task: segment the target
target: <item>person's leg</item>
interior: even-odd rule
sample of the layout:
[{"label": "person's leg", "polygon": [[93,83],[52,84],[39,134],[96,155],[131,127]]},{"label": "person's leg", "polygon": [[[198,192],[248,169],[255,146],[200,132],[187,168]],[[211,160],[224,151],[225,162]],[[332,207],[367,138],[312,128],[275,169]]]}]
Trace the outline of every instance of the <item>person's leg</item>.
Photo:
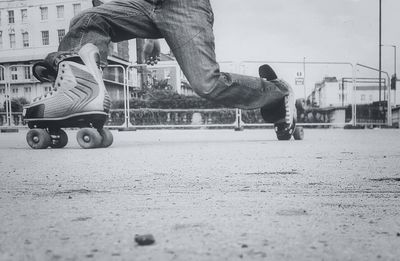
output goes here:
[{"label": "person's leg", "polygon": [[288,95],[290,91],[286,84],[280,84],[280,81],[270,82],[264,79],[236,74],[220,72],[218,63],[216,62],[213,28],[213,13],[210,4],[208,0],[166,0],[160,2],[160,7],[154,11],[154,20],[166,40],[171,48],[181,68],[194,90],[201,96],[219,103],[238,108],[249,109],[259,108],[269,104],[275,103]]},{"label": "person's leg", "polygon": [[54,119],[76,117],[93,112],[106,113],[110,108],[110,99],[104,85],[101,72],[98,66],[99,59],[106,65],[109,41],[120,41],[136,37],[160,37],[159,31],[152,21],[149,15],[153,5],[141,0],[125,0],[123,1],[115,1],[84,11],[76,16],[71,22],[70,30],[60,43],[59,51],[48,55],[44,62],[39,63],[34,66],[34,74],[40,80],[54,81],[54,88],[52,92],[36,99],[33,103],[26,107],[24,115],[25,119]]},{"label": "person's leg", "polygon": [[58,52],[71,52],[75,53],[79,51],[81,47],[90,42],[99,48],[102,64],[106,63],[108,52],[108,47],[111,41],[118,42],[135,38],[160,38],[161,34],[149,16],[150,13],[153,9],[153,5],[143,0],[116,0],[85,10],[80,13],[71,20],[69,31],[59,44]]}]

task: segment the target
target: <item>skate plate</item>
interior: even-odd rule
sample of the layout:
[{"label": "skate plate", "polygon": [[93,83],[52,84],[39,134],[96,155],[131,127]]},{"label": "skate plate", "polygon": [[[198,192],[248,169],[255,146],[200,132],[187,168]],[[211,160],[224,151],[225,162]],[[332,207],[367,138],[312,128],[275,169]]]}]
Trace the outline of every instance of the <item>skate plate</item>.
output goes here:
[{"label": "skate plate", "polygon": [[103,112],[90,112],[86,113],[82,113],[71,115],[65,118],[47,119],[25,119],[30,129],[27,134],[26,139],[29,146],[34,149],[45,149],[49,147],[56,148],[62,148],[68,144],[68,137],[66,133],[62,128],[81,128],[78,132],[76,137],[78,143],[81,147],[86,149],[97,148],[105,148],[110,146],[113,142],[113,134],[107,129],[103,128],[107,118],[107,114]]},{"label": "skate plate", "polygon": [[55,129],[64,128],[82,128],[87,127],[102,128],[107,120],[107,114],[103,112],[90,112],[88,113],[82,113],[70,115],[64,118],[38,119],[25,119],[30,129],[31,128],[57,128]]}]

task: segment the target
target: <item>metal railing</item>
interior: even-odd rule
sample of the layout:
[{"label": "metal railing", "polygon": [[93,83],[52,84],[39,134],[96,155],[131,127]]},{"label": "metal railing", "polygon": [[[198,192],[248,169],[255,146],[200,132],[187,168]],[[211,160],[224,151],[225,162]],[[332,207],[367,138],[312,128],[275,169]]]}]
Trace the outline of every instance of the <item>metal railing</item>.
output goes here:
[{"label": "metal railing", "polygon": [[[241,130],[245,128],[262,127],[270,127],[274,125],[261,122],[245,122],[244,115],[247,116],[241,109],[234,109],[234,120],[230,123],[220,123],[207,120],[203,120],[201,124],[194,124],[193,122],[183,121],[176,125],[172,124],[136,124],[137,122],[132,120],[132,113],[135,111],[130,108],[130,103],[131,91],[136,87],[131,83],[129,74],[135,73],[147,65],[136,64],[126,67],[119,65],[111,65],[107,68],[116,68],[122,72],[122,82],[118,81],[117,83],[123,86],[123,107],[122,111],[124,119],[122,123],[118,123],[110,121],[106,127],[110,128],[125,129],[167,128],[197,128],[201,127],[210,128],[232,128],[236,130]],[[361,125],[370,123],[365,123],[357,122],[357,103],[356,98],[357,86],[356,82],[357,76],[357,68],[361,67],[376,71],[374,68],[360,64],[354,64],[347,62],[304,62],[266,61],[245,61],[240,63],[226,62],[223,64],[228,66],[236,73],[249,73],[241,71],[248,64],[270,64],[275,65],[279,64],[286,65],[313,65],[324,66],[328,65],[339,66],[347,66],[350,73],[351,71],[351,87],[352,91],[351,114],[351,120],[347,122],[334,123],[324,122],[313,122],[299,123],[300,126],[326,126]],[[29,65],[16,65],[8,67],[1,65],[0,66],[4,73],[5,97],[5,110],[6,120],[5,125],[9,126],[14,126],[16,121],[13,117],[11,102],[12,83],[11,74],[11,69],[17,67],[29,67]],[[387,122],[382,124],[392,126],[391,109],[391,93],[389,90],[388,99]],[[187,120],[193,111],[194,110],[180,110],[178,112],[184,114],[185,111]],[[167,114],[170,113],[178,113],[177,111],[169,110],[157,110],[161,113]],[[194,109],[196,112],[210,113],[210,110]],[[178,64],[171,64],[164,67],[176,66],[176,70],[180,70]],[[177,85],[180,85],[180,79],[177,79]],[[385,71],[386,76],[390,82],[389,76]],[[17,120],[19,126],[21,126],[21,122]],[[139,82],[135,85],[139,87]],[[19,112],[14,115],[20,115]],[[214,112],[220,109],[215,109]]]}]

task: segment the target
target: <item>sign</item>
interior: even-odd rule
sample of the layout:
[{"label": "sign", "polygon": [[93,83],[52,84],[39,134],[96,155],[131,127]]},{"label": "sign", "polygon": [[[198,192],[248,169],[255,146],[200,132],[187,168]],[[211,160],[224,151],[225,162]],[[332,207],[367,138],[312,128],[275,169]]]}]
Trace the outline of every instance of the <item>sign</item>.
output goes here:
[{"label": "sign", "polygon": [[304,85],[304,78],[302,77],[296,77],[295,80],[295,85]]}]

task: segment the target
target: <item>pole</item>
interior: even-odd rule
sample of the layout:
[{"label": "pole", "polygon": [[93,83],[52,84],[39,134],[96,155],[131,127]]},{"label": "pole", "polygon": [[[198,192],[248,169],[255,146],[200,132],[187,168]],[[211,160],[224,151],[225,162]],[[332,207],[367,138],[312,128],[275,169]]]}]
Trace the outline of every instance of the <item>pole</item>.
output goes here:
[{"label": "pole", "polygon": [[[397,50],[397,46],[395,45],[393,45],[394,51],[394,75],[397,76]],[[397,78],[396,76],[396,81],[397,79]]]},{"label": "pole", "polygon": [[[144,64],[145,64],[144,49],[145,40],[140,38],[137,38],[136,41],[136,46],[137,64],[141,65]],[[143,87],[144,89],[146,79],[145,78],[145,74],[146,68],[141,66],[138,69],[138,74],[140,77],[140,87],[143,91]]]},{"label": "pole", "polygon": [[[395,45],[393,45],[394,49],[394,74],[395,80],[397,83],[397,46]],[[396,104],[397,102],[396,98],[397,92],[397,86],[394,90],[394,105],[396,108],[397,104]]]},{"label": "pole", "polygon": [[342,93],[342,107],[344,107],[344,86],[345,82],[344,84],[344,78],[342,78],[342,87],[341,85]]},{"label": "pole", "polygon": [[10,128],[13,124],[12,119],[12,105],[11,88],[11,81],[12,79],[10,71],[13,66],[10,66],[7,71],[6,76],[8,80],[8,85],[6,82],[6,86],[8,86],[5,91],[6,91],[7,98],[8,104],[7,103],[8,107],[8,125]]},{"label": "pole", "polygon": [[382,31],[382,0],[379,0],[379,102],[381,102],[381,93],[382,85],[381,80],[382,76],[381,72],[382,68]]},{"label": "pole", "polygon": [[[386,45],[382,44],[381,46],[392,47],[394,48],[394,73],[393,75],[396,81],[397,81],[397,46],[395,45]],[[396,90],[394,90],[394,103],[396,106]],[[389,93],[391,92],[390,90]]]},{"label": "pole", "polygon": [[306,84],[306,57],[304,57],[303,60],[303,70],[304,76],[303,75],[304,79],[303,77],[304,93],[304,100],[307,101],[307,97]]}]

